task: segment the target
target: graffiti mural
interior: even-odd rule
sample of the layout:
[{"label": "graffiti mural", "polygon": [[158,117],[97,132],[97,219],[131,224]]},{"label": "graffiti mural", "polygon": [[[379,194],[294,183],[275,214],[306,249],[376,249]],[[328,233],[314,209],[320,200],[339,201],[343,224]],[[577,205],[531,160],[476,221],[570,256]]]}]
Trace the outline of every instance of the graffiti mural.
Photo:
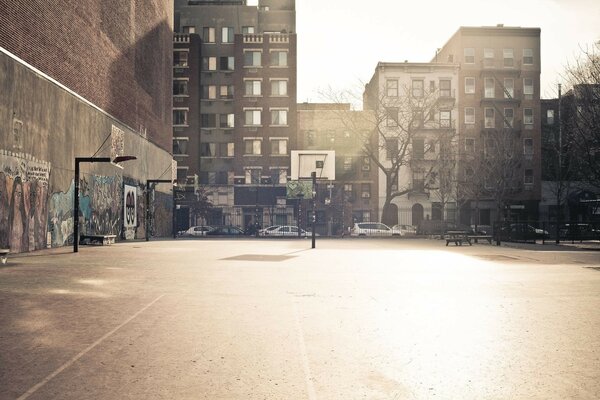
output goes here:
[{"label": "graffiti mural", "polygon": [[51,167],[50,163],[39,160],[28,154],[0,150],[0,247],[9,249],[15,253],[31,251],[46,247],[47,209],[48,185]]},{"label": "graffiti mural", "polygon": [[124,205],[124,238],[128,240],[135,239],[135,235],[137,224],[137,187],[128,185],[124,185],[124,199],[123,197]]}]

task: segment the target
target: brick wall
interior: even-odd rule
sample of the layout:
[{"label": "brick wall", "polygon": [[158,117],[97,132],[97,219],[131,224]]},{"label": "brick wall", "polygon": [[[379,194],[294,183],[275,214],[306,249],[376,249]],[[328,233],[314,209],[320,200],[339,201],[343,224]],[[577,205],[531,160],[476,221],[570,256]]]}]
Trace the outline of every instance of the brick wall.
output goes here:
[{"label": "brick wall", "polygon": [[162,148],[171,152],[172,36],[173,0],[0,0],[0,46],[42,71],[147,137]]}]

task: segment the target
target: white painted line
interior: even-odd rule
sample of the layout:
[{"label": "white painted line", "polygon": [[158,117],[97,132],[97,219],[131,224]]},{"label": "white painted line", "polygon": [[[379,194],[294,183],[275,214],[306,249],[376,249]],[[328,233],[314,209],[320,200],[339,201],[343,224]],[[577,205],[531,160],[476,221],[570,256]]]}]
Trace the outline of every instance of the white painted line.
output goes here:
[{"label": "white painted line", "polygon": [[75,356],[53,372],[40,382],[31,388],[16,400],[22,400],[26,399],[51,380],[56,376],[76,362],[79,359],[94,348],[121,328],[130,322],[163,297],[163,294],[144,307],[118,326],[100,338]]},{"label": "white painted line", "polygon": [[304,372],[308,395],[308,400],[317,400],[317,397],[315,391],[307,353],[306,348],[303,331],[301,325],[299,312],[297,304],[294,300],[293,302],[294,312],[296,325],[296,329],[299,342]]}]

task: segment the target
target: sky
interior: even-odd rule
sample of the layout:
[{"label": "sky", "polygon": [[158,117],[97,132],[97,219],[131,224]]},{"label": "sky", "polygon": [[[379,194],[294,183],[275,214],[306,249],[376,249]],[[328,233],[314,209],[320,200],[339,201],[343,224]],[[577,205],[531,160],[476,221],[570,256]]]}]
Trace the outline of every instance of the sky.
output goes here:
[{"label": "sky", "polygon": [[580,46],[588,46],[600,39],[600,0],[374,0],[369,1],[347,0],[296,0],[296,19],[298,39],[298,102],[312,102],[327,101],[319,94],[331,90],[338,91],[352,89],[358,91],[362,84],[369,81],[379,61],[394,62],[429,62],[434,55],[436,48],[441,48],[460,26],[494,26],[501,23],[506,26],[541,27],[541,98],[557,97],[557,85],[561,74],[568,62],[572,62],[580,51]]}]

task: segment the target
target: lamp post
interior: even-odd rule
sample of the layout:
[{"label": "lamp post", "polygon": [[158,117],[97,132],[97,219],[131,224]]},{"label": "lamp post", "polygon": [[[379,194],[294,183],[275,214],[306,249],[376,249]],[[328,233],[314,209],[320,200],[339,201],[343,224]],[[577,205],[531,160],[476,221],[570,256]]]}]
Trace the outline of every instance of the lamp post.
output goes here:
[{"label": "lamp post", "polygon": [[150,203],[150,189],[152,184],[165,183],[172,183],[172,180],[160,179],[148,179],[146,186],[146,209],[145,230],[146,233],[145,236],[146,241],[149,241],[149,222],[151,214],[149,205]]},{"label": "lamp post", "polygon": [[119,156],[113,159],[106,157],[76,157],[75,160],[74,195],[74,210],[73,214],[74,220],[73,247],[73,252],[78,253],[79,231],[79,220],[78,216],[79,212],[79,185],[80,163],[84,162],[89,163],[111,163],[118,164],[116,163],[138,159],[134,156]]}]

